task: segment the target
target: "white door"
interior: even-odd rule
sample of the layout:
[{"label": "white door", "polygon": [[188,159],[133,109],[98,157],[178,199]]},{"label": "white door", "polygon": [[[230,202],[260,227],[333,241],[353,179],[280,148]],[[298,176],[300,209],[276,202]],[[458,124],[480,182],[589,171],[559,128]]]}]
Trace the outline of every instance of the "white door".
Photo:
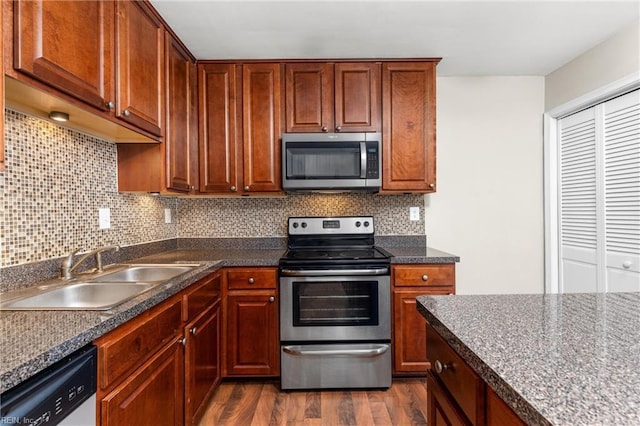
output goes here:
[{"label": "white door", "polygon": [[559,292],[599,292],[640,291],[640,89],[561,119],[558,123],[559,159],[558,166],[558,232],[560,265]]},{"label": "white door", "polygon": [[617,292],[624,291],[640,291],[640,89],[614,99],[603,104],[604,140],[605,153],[604,170],[604,196],[606,272],[606,283],[607,291]]}]

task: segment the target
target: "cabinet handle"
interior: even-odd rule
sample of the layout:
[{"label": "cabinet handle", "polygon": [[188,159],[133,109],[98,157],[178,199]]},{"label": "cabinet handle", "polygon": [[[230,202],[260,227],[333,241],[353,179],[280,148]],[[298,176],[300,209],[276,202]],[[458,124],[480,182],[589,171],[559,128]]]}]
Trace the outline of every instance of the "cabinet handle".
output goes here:
[{"label": "cabinet handle", "polygon": [[428,275],[424,274],[425,275],[422,275],[421,279],[426,282],[428,279]]},{"label": "cabinet handle", "polygon": [[440,374],[447,370],[451,368],[451,365],[450,365],[446,363],[442,363],[441,361],[437,360],[434,363],[434,367],[436,372],[439,374]]},{"label": "cabinet handle", "polygon": [[112,101],[107,101],[105,104],[106,108],[110,110],[114,109],[115,105],[116,104]]},{"label": "cabinet handle", "polygon": [[186,346],[186,342],[187,340],[186,336],[178,340],[178,343],[183,344],[181,345]]},{"label": "cabinet handle", "polygon": [[268,299],[270,303],[273,303],[275,301],[275,297],[274,296],[270,296],[272,297],[268,297],[270,298]]},{"label": "cabinet handle", "polygon": [[335,130],[338,132],[342,131],[341,130],[341,126],[336,126]]},{"label": "cabinet handle", "polygon": [[624,267],[622,268],[629,269],[631,267],[632,263],[631,261],[624,261],[622,265]]},{"label": "cabinet handle", "polygon": [[124,109],[126,110],[123,110],[122,114],[126,117],[129,117],[131,114],[129,110],[128,109]]},{"label": "cabinet handle", "polygon": [[435,184],[433,183],[431,183],[428,185],[430,189],[434,189],[435,188]]},{"label": "cabinet handle", "polygon": [[244,186],[244,191],[249,191],[250,189],[250,187],[248,186]]},{"label": "cabinet handle", "polygon": [[232,192],[235,192],[237,188],[235,186],[231,186],[230,189]]},{"label": "cabinet handle", "polygon": [[255,281],[253,277],[250,277],[248,280],[249,284],[253,284]]},{"label": "cabinet handle", "polygon": [[323,131],[321,132],[327,132],[328,130],[327,126],[322,126],[321,130]]},{"label": "cabinet handle", "polygon": [[197,332],[197,327],[194,327],[190,329],[190,333],[193,335],[195,335]]}]

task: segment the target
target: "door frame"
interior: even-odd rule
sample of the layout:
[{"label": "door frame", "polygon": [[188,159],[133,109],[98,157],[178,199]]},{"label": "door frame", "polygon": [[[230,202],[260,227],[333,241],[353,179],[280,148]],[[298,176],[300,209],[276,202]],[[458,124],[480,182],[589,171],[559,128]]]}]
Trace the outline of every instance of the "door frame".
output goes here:
[{"label": "door frame", "polygon": [[569,115],[628,92],[640,88],[640,71],[639,71],[594,90],[545,112],[543,116],[543,143],[544,191],[544,259],[545,293],[560,293],[560,267],[559,256],[560,252],[559,239],[559,205],[558,182],[558,120]]}]

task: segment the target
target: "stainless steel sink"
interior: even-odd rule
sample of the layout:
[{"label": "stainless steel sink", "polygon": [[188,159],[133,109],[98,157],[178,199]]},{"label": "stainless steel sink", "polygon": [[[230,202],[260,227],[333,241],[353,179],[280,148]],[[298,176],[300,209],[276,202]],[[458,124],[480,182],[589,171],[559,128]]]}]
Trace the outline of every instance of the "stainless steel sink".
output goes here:
[{"label": "stainless steel sink", "polygon": [[103,275],[92,281],[99,282],[149,282],[166,281],[177,276],[185,273],[200,265],[169,265],[164,264],[160,265],[131,265],[121,270]]},{"label": "stainless steel sink", "polygon": [[0,303],[0,309],[15,310],[107,310],[139,295],[159,285],[158,283],[111,283],[77,282],[59,287],[48,289],[29,296],[22,297]]},{"label": "stainless steel sink", "polygon": [[71,280],[58,279],[41,286],[25,290],[15,294],[7,294],[1,295],[5,300],[0,301],[0,310],[108,310],[165,283],[171,279],[192,270],[201,265],[197,264],[120,264],[114,265],[105,272],[80,274]]}]

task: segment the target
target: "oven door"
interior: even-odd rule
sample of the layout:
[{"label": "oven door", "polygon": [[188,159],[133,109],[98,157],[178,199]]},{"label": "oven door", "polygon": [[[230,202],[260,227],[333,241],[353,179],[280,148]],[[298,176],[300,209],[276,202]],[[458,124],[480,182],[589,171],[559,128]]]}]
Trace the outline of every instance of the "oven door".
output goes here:
[{"label": "oven door", "polygon": [[390,320],[390,279],[388,275],[380,276],[358,276],[339,275],[335,276],[280,276],[280,322],[281,342],[346,342],[369,341],[389,341],[391,337]]}]

